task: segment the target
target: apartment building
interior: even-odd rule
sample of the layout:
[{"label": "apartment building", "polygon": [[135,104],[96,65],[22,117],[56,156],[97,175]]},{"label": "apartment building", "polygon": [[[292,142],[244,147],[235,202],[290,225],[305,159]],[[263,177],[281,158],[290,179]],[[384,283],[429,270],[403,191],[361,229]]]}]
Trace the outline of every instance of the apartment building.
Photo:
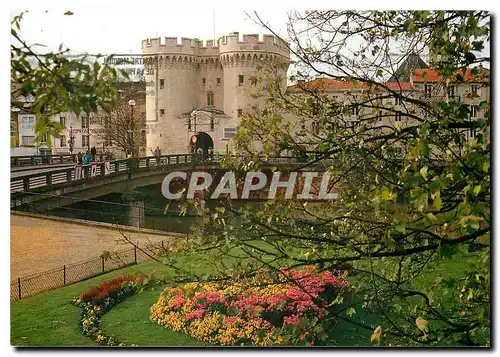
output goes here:
[{"label": "apartment building", "polygon": [[[112,153],[118,158],[127,156],[116,144],[114,138],[110,135],[102,135],[106,124],[106,114],[102,111],[88,115],[84,113],[79,114],[68,112],[58,113],[51,118],[52,121],[62,124],[64,128],[58,137],[51,138],[51,146],[47,146],[47,138],[43,138],[39,143],[35,139],[35,130],[36,116],[30,113],[19,111],[11,111],[11,156],[35,155],[83,153],[95,147],[98,153]],[[125,92],[126,87],[133,87],[131,98],[124,99],[133,99],[136,104],[134,110],[139,113],[141,120],[136,124],[140,127],[141,139],[139,155],[147,155],[145,139],[145,82],[134,82],[133,84],[123,82],[120,86],[119,95]]]},{"label": "apartment building", "polygon": [[[452,81],[446,82],[436,69],[431,68],[420,59],[411,54],[408,61],[404,61],[401,67],[395,73],[388,81],[378,86],[374,86],[364,82],[357,82],[346,79],[321,78],[305,83],[299,83],[288,88],[291,93],[303,93],[309,89],[313,89],[328,97],[328,103],[332,108],[331,115],[337,126],[342,125],[348,126],[349,121],[356,121],[372,127],[361,135],[368,137],[376,132],[388,132],[398,128],[402,129],[408,126],[418,124],[416,120],[427,115],[422,110],[422,105],[415,105],[415,99],[432,106],[442,101],[452,101],[467,105],[469,120],[484,118],[485,111],[481,109],[480,104],[484,102],[490,103],[489,70],[479,67],[475,71],[479,72],[473,75],[473,69],[467,69],[464,74],[460,71],[456,74],[462,77],[460,81]],[[287,115],[287,122],[302,124],[293,126],[296,134],[302,129],[316,135],[327,134],[328,130],[324,131],[324,124],[317,118],[298,118],[294,115]],[[478,134],[475,129],[463,130],[463,135],[470,141]],[[303,142],[308,150],[313,150],[305,138]],[[329,122],[325,125],[334,125]]]}]

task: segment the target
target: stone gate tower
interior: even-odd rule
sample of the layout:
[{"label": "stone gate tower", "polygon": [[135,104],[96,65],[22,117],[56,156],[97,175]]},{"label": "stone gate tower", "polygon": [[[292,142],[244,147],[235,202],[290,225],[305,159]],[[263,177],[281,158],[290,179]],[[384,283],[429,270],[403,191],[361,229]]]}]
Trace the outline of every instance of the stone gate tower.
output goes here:
[{"label": "stone gate tower", "polygon": [[178,39],[170,37],[149,39],[142,41],[143,60],[146,83],[146,136],[148,153],[159,146],[163,153],[185,153],[202,146],[205,152],[209,146],[216,152],[224,152],[227,148],[228,141],[234,133],[241,116],[253,106],[261,106],[265,98],[252,98],[251,93],[256,91],[249,78],[254,75],[259,75],[258,66],[273,60],[287,64],[277,72],[283,80],[283,85],[286,89],[286,72],[289,62],[289,52],[287,44],[273,35],[264,35],[260,41],[259,35],[244,35],[240,41],[239,33],[235,32],[218,39],[215,43],[211,40],[204,45],[201,40],[185,38]]}]

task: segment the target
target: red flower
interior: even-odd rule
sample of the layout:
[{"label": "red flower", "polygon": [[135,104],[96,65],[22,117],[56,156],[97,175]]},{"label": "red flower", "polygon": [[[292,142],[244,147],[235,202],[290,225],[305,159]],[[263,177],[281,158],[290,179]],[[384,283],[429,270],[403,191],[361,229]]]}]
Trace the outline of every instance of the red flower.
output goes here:
[{"label": "red flower", "polygon": [[144,276],[137,277],[133,276],[119,276],[107,281],[103,281],[97,286],[91,287],[84,291],[81,296],[83,301],[86,302],[91,301],[95,304],[97,304],[105,299],[117,291],[121,287],[123,283],[128,282],[133,282],[137,279],[143,280]]}]

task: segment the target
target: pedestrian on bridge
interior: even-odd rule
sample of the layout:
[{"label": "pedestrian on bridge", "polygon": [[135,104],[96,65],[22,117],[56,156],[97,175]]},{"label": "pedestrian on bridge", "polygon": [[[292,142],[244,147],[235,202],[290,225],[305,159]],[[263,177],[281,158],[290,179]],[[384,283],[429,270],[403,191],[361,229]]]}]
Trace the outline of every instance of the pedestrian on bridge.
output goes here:
[{"label": "pedestrian on bridge", "polygon": [[157,147],[153,153],[156,159],[157,166],[159,166],[160,165],[161,151],[158,145]]},{"label": "pedestrian on bridge", "polygon": [[198,158],[197,162],[203,162],[204,160],[204,152],[202,148],[200,146],[196,151]]},{"label": "pedestrian on bridge", "polygon": [[87,151],[87,152],[83,158],[83,164],[86,165],[91,164],[89,163],[93,160],[92,155],[90,151]]}]

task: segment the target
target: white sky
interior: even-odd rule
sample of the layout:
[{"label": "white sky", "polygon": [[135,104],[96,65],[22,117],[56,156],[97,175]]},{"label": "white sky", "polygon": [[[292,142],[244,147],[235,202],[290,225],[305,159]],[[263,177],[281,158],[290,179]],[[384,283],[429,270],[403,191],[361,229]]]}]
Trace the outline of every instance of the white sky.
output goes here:
[{"label": "white sky", "polygon": [[[213,38],[214,32],[214,24],[213,17],[215,12],[215,33],[216,39],[233,31],[244,33],[269,33],[265,29],[258,25],[247,16],[243,10],[230,10],[205,7],[198,10],[188,10],[174,9],[167,3],[141,6],[126,6],[120,7],[106,2],[99,10],[85,4],[65,6],[29,6],[28,11],[24,16],[21,28],[21,34],[28,43],[43,43],[52,50],[57,50],[61,43],[75,52],[87,52],[93,54],[101,53],[105,54],[118,53],[141,53],[141,41],[149,37],[187,37],[208,40]],[[287,10],[265,10],[259,12],[259,16],[272,24],[274,30],[285,37]],[[26,9],[21,7],[15,7],[11,9],[11,16]],[[64,12],[70,9],[75,15],[65,17]],[[254,10],[248,9],[249,14]]]},{"label": "white sky", "polygon": [[[102,0],[101,3],[95,1],[67,5],[54,4],[46,0],[42,3],[14,4],[11,8],[11,17],[22,11],[26,11],[21,26],[21,34],[28,44],[43,43],[49,50],[56,51],[62,43],[73,52],[95,54],[141,54],[141,41],[149,37],[186,37],[206,40],[214,38],[214,23],[215,25],[215,39],[234,31],[242,33],[268,33],[269,31],[253,21],[245,12],[253,15],[253,11],[257,11],[260,17],[271,25],[274,31],[286,39],[287,12],[298,8],[290,4],[281,8],[275,5],[267,8],[258,3],[257,9],[237,9],[220,4],[210,2],[210,6],[198,3],[190,7],[178,8],[172,7],[171,2],[158,3],[147,0],[140,2],[122,2],[118,4]],[[69,9],[75,14],[68,16],[63,14]],[[489,52],[489,45],[487,44],[484,52]]]}]

